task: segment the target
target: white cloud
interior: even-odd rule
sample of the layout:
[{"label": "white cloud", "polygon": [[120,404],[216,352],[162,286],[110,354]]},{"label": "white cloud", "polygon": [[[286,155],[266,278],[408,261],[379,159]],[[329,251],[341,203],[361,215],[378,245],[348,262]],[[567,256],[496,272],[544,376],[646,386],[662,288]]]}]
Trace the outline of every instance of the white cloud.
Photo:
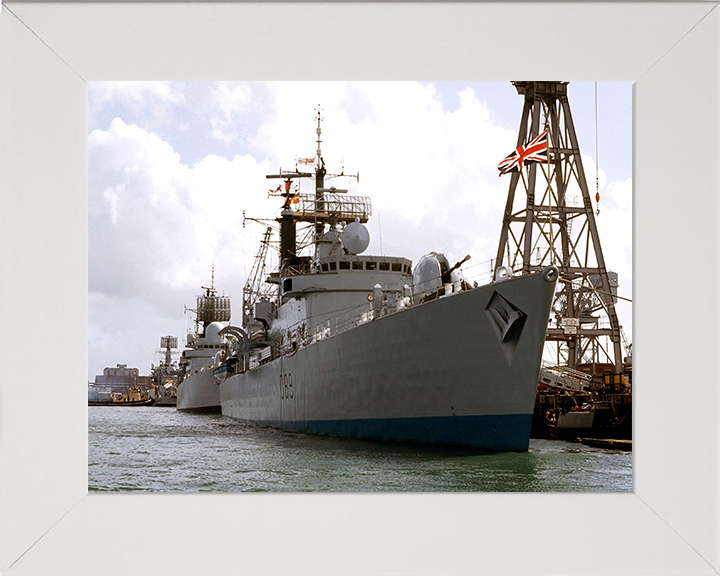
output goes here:
[{"label": "white cloud", "polygon": [[138,106],[156,106],[165,102],[180,102],[183,98],[182,94],[173,88],[173,84],[169,82],[121,81],[117,82],[91,82],[89,88],[95,107],[101,107],[120,103]]},{"label": "white cloud", "polygon": [[[91,343],[89,377],[118,362],[135,366],[147,374],[161,335],[172,334],[183,339],[190,322],[183,308],[192,308],[201,285],[208,285],[213,264],[217,288],[230,296],[235,310],[240,311],[242,289],[264,228],[252,221],[243,229],[243,211],[250,218],[274,218],[280,201],[267,193],[277,183],[264,177],[280,169],[294,169],[297,157],[314,157],[316,146],[316,106],[323,107],[322,148],[329,172],[360,173],[360,183],[347,179],[330,180],[326,184],[349,188],[351,194],[371,196],[374,216],[368,225],[371,235],[370,252],[410,257],[414,262],[430,250],[445,251],[452,261],[470,254],[479,274],[496,254],[509,179],[498,178],[497,163],[515,147],[517,134],[494,125],[492,113],[470,87],[460,92],[458,109],[445,112],[435,86],[415,83],[354,82],[282,83],[132,83],[91,84],[91,109],[147,106],[136,125],[118,118],[89,133],[89,195]],[[630,217],[631,181],[605,183],[606,175],[601,170],[601,236],[609,268],[631,276]],[[190,138],[185,127],[193,126],[192,137],[207,144],[214,138],[237,144],[237,154],[204,153],[188,163],[175,148]],[[594,164],[584,158],[585,168],[594,187]],[[122,351],[133,349],[128,359]]]},{"label": "white cloud", "polygon": [[220,82],[213,88],[212,101],[216,103],[216,109],[210,119],[212,129],[211,136],[225,142],[238,141],[236,122],[238,115],[248,111],[251,99],[251,88],[246,84]]},{"label": "white cloud", "polygon": [[[89,248],[91,309],[104,320],[95,324],[90,336],[97,342],[106,342],[119,350],[138,345],[127,340],[128,324],[137,332],[133,342],[139,341],[141,332],[153,341],[168,332],[169,328],[161,329],[161,319],[177,328],[176,318],[182,318],[185,307],[193,308],[196,295],[202,285],[209,285],[212,265],[216,267],[216,285],[221,291],[234,292],[234,302],[238,307],[248,261],[256,250],[257,228],[243,228],[243,208],[251,215],[272,215],[274,206],[267,198],[266,168],[248,156],[237,156],[230,160],[212,155],[191,167],[182,164],[178,154],[155,134],[116,118],[107,130],[94,130],[89,136]],[[90,372],[100,373],[103,364],[114,365],[114,360],[98,360]],[[104,348],[90,347],[98,357],[108,358]],[[145,358],[139,366],[144,372],[150,365]],[[159,333],[147,335],[156,326]],[[146,351],[152,356],[152,347]]]}]

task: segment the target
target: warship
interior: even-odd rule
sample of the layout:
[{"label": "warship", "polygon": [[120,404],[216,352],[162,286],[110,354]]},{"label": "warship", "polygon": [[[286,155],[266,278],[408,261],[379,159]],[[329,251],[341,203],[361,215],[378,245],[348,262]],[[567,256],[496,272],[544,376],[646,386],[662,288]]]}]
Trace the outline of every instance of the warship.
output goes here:
[{"label": "warship", "polygon": [[213,267],[211,287],[202,287],[205,293],[197,297],[197,308],[190,311],[195,313],[195,331],[187,336],[186,345],[178,362],[179,368],[179,381],[177,385],[176,407],[179,411],[221,413],[219,388],[213,374],[214,370],[228,355],[229,340],[220,334],[231,318],[231,305],[229,297],[218,295],[214,285],[214,269]]},{"label": "warship", "polygon": [[[266,276],[264,263],[273,227],[268,227],[243,296],[243,326],[227,326],[216,333],[230,341],[227,356],[213,372],[223,415],[240,422],[295,431],[368,439],[465,446],[494,451],[524,451],[528,449],[535,396],[549,314],[558,276],[557,268],[549,266],[532,275],[513,277],[510,268],[499,267],[488,285],[470,285],[463,277],[461,267],[469,256],[453,265],[445,254],[433,252],[421,258],[414,268],[408,258],[365,255],[370,236],[365,225],[371,215],[370,199],[325,186],[327,173],[321,150],[321,117],[317,113],[317,156],[299,161],[306,166],[314,165],[314,171],[284,171],[266,176],[282,182],[274,192],[283,199],[279,222],[279,265]],[[297,226],[309,222],[310,238],[305,248]],[[299,182],[314,181],[314,193],[301,193]]]},{"label": "warship", "polygon": [[154,405],[159,406],[176,406],[177,402],[177,382],[180,371],[179,367],[172,361],[172,349],[177,348],[178,341],[177,337],[168,335],[161,338],[161,348],[164,348],[164,359],[156,366],[151,364],[151,381],[150,396],[154,401]]}]

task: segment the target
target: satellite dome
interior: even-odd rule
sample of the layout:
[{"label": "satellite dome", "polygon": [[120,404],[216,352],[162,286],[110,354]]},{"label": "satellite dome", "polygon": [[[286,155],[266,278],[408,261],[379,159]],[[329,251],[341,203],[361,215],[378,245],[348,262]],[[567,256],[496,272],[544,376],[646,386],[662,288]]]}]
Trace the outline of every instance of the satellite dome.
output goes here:
[{"label": "satellite dome", "polygon": [[366,227],[356,219],[356,221],[347,225],[343,231],[342,236],[343,245],[348,252],[353,255],[359,254],[366,250],[369,244],[369,233]]},{"label": "satellite dome", "polygon": [[444,259],[444,255],[433,252],[422,257],[416,266],[413,273],[413,293],[416,295],[433,292],[442,286],[442,268],[441,259]]},{"label": "satellite dome", "polygon": [[206,327],[205,332],[205,337],[206,343],[211,344],[221,344],[223,338],[219,334],[220,330],[224,328],[223,324],[219,322],[212,322]]}]

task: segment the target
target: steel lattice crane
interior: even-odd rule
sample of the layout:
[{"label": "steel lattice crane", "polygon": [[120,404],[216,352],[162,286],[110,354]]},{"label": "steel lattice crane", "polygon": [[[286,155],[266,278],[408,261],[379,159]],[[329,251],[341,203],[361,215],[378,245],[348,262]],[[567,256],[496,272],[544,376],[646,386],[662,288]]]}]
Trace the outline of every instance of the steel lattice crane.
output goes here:
[{"label": "steel lattice crane", "polygon": [[613,365],[615,375],[622,372],[622,352],[621,329],[615,309],[617,276],[606,268],[567,94],[567,82],[516,81],[512,83],[525,100],[518,135],[518,150],[547,130],[548,143],[547,162],[535,162],[511,174],[508,196],[497,255],[495,273],[528,274],[540,271],[549,264],[558,266],[561,283],[556,294],[546,339],[558,346],[558,363],[573,368],[587,363]]},{"label": "steel lattice crane", "polygon": [[243,290],[243,325],[252,320],[254,313],[254,307],[257,302],[263,299],[270,299],[278,286],[266,282],[267,267],[266,265],[267,253],[270,245],[273,229],[269,225],[265,231],[259,249]]}]

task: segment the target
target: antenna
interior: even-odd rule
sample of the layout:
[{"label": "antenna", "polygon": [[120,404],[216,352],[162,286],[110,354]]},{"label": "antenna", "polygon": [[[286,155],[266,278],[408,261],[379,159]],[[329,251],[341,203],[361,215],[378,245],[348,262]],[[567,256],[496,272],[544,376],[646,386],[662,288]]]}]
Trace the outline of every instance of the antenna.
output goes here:
[{"label": "antenna", "polygon": [[321,123],[324,119],[322,116],[322,109],[318,103],[318,107],[315,110],[317,114],[317,131],[316,129],[317,135],[317,156],[320,161],[322,159],[321,148]]},{"label": "antenna", "polygon": [[168,336],[161,337],[160,347],[165,349],[165,363],[168,367],[172,361],[171,353],[172,354],[171,350],[178,347],[178,341],[177,337],[172,336],[168,335]]}]

